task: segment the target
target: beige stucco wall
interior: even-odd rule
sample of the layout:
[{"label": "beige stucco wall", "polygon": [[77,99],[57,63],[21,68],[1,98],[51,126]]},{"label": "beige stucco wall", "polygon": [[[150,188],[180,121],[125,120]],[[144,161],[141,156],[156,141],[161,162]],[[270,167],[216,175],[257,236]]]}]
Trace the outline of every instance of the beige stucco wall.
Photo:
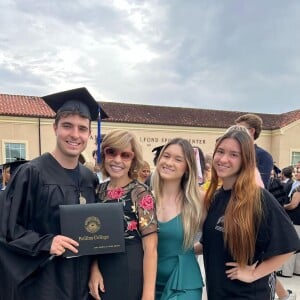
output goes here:
[{"label": "beige stucco wall", "polygon": [[26,159],[30,159],[34,156],[38,155],[38,119],[24,118],[0,117],[0,147],[1,157],[0,161],[4,163],[5,154],[4,143],[7,142],[25,143],[29,155]]},{"label": "beige stucco wall", "polygon": [[[279,157],[278,159],[283,166],[290,164],[292,153],[293,152],[300,152],[300,141],[299,137],[300,127],[300,120],[296,120],[298,121],[292,123],[285,127],[280,130],[281,134],[279,141],[274,139],[273,144],[273,149],[275,148],[279,148]],[[278,145],[276,143],[277,141]]]},{"label": "beige stucco wall", "polygon": [[[132,131],[135,133],[142,146],[145,160],[152,164],[153,156],[152,149],[157,146],[162,145],[174,137],[183,137],[188,139],[193,145],[201,148],[204,153],[212,153],[216,138],[223,133],[226,129],[212,128],[202,128],[178,126],[166,126],[135,124],[126,124],[120,123],[102,122],[101,134],[107,134],[110,130],[120,128]],[[52,151],[55,146],[56,141],[52,126],[54,119],[40,119],[40,126],[38,118],[26,118],[8,117],[0,116],[0,162],[4,162],[5,157],[4,142],[19,142],[26,143],[27,151],[27,159],[32,159],[42,153]],[[269,151],[272,155],[278,166],[285,167],[291,163],[291,155],[292,151],[296,151],[300,152],[300,139],[295,138],[300,129],[300,120],[279,130],[262,132],[260,138],[256,141],[258,145]],[[92,135],[87,147],[83,154],[84,158],[88,161],[93,161],[91,154],[96,147],[97,123],[92,123]],[[39,125],[40,127],[40,134],[41,138],[39,143]]]}]

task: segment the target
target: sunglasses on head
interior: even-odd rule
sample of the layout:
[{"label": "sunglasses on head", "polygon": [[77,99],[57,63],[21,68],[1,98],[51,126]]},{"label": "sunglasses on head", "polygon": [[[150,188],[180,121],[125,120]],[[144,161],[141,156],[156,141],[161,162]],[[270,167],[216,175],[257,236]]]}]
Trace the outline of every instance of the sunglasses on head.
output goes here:
[{"label": "sunglasses on head", "polygon": [[106,147],[105,149],[104,147],[104,154],[106,158],[114,158],[118,156],[120,156],[122,160],[127,161],[129,161],[133,159],[134,157],[134,152],[128,151],[120,151],[114,148],[110,147]]}]

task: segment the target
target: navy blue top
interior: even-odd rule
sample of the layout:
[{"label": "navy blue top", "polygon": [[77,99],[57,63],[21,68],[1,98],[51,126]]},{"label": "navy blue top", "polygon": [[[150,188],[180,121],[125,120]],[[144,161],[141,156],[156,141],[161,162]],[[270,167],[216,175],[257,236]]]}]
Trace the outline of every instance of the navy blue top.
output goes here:
[{"label": "navy blue top", "polygon": [[265,188],[267,187],[271,172],[271,171],[273,168],[273,159],[270,153],[267,152],[267,151],[260,147],[255,144],[256,161],[257,167],[260,173],[262,180],[264,184]]}]

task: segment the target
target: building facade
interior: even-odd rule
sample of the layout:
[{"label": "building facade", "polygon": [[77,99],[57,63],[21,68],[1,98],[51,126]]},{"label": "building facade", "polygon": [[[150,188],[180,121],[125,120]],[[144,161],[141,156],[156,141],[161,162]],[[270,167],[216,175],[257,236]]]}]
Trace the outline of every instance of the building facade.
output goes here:
[{"label": "building facade", "polygon": [[[113,129],[126,129],[135,133],[142,146],[145,160],[152,164],[153,156],[152,149],[157,146],[163,145],[170,139],[177,137],[187,138],[193,146],[200,147],[205,154],[212,153],[216,139],[230,126],[234,124],[234,119],[247,112],[234,112],[218,110],[209,110],[175,107],[141,105],[107,102],[99,104],[110,118],[102,121],[101,133],[105,134]],[[40,97],[0,94],[0,162],[4,163],[18,157],[31,159],[54,149],[56,140],[53,131],[54,113],[44,102]],[[264,148],[271,153],[276,164],[281,168],[295,163],[300,160],[300,139],[296,137],[300,130],[300,109],[292,112],[281,114],[257,114],[263,119],[264,125],[260,138],[256,141],[258,145]],[[92,134],[87,148],[83,154],[83,161],[93,161],[92,152],[96,147],[97,133],[97,123],[92,122]]]}]

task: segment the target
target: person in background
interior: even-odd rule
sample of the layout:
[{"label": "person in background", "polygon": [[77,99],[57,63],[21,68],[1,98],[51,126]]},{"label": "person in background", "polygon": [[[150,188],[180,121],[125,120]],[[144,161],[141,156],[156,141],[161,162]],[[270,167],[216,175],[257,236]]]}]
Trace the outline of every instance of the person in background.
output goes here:
[{"label": "person in background", "polygon": [[[152,149],[152,151],[154,154],[153,163],[155,167],[160,153],[164,145],[160,145],[162,146],[158,146]],[[147,179],[146,178],[145,184],[151,188],[151,179],[152,175],[151,173]]]},{"label": "person in background", "polygon": [[283,204],[287,204],[289,202],[289,198],[288,196],[291,189],[294,181],[293,178],[293,174],[294,168],[291,166],[289,166],[282,169],[282,182],[284,189],[284,191],[286,196],[285,203]]},{"label": "person in background", "polygon": [[[273,168],[273,159],[270,153],[269,153],[264,149],[260,147],[256,144],[254,144],[255,148],[256,160],[256,164],[261,176],[263,182],[265,187],[267,187],[270,175]],[[263,121],[260,117],[254,114],[245,114],[236,119],[235,122],[238,125],[245,126],[248,130],[254,142],[258,139],[262,130]]]},{"label": "person in background", "polygon": [[[205,192],[207,191],[211,182],[211,169],[212,159],[212,155],[209,154],[205,156],[205,161],[204,178],[204,182],[202,186],[201,184],[201,189]],[[218,187],[221,187],[222,183],[220,179],[220,181]]]},{"label": "person in background", "polygon": [[97,149],[96,149],[92,151],[92,155],[94,160],[93,169],[93,170],[97,176],[99,181],[99,183],[101,183],[108,180],[108,178],[103,175],[101,171],[101,165],[102,164],[98,163],[97,154]]},{"label": "person in background", "polygon": [[300,167],[300,161],[298,161],[294,169],[294,175],[295,179],[293,183],[289,192],[288,196],[291,201],[292,197],[292,196],[297,187],[300,185],[300,171],[299,173]]},{"label": "person in background", "polygon": [[204,178],[204,185],[207,186],[203,189],[206,191],[207,190],[210,183],[211,177],[211,172],[212,158],[212,154],[206,154],[205,157],[205,161]]},{"label": "person in background", "polygon": [[[273,299],[275,291],[275,281],[274,272],[296,251],[300,250],[300,244],[295,231],[288,217],[272,195],[257,184],[256,174],[256,159],[252,139],[246,131],[231,129],[218,139],[213,156],[211,184],[205,196],[205,205],[208,212],[204,223],[202,239],[208,298],[209,300],[230,299],[251,299],[260,300]],[[222,179],[222,187],[217,190],[219,179]]]},{"label": "person in background", "polygon": [[201,229],[201,223],[203,202],[203,198],[198,183],[197,165],[193,148],[187,140],[180,138],[175,138],[168,142],[161,151],[157,161],[156,169],[152,176],[152,185],[154,194],[156,198],[159,229],[158,238],[158,266],[156,284],[156,300],[176,299],[181,300],[199,300],[202,296],[202,290],[203,284],[201,272],[194,251],[194,241],[196,236]]},{"label": "person in background", "polygon": [[280,179],[278,177],[278,173],[275,168],[273,168],[270,175],[269,181],[266,187],[269,192],[275,197],[281,206],[282,206],[285,204],[286,200],[286,194],[284,190],[284,185]]},{"label": "person in background", "polygon": [[162,149],[163,149],[164,145],[159,145],[161,146],[158,146],[152,149],[152,151],[154,154],[153,162],[154,166],[156,166],[158,158]]},{"label": "person in background", "polygon": [[197,172],[198,176],[197,177],[197,181],[200,187],[201,186],[205,183],[205,157],[203,152],[201,148],[199,147],[193,147],[196,161],[197,168]]},{"label": "person in background", "polygon": [[15,161],[4,163],[2,166],[2,175],[3,173],[2,181],[2,185],[1,189],[2,191],[5,190],[6,187],[18,167],[27,162],[27,160],[19,158],[18,157]]},{"label": "person in background", "polygon": [[142,183],[145,183],[148,177],[150,176],[151,172],[150,165],[147,161],[143,161],[142,166],[138,171],[137,174],[137,180]]},{"label": "person in background", "polygon": [[154,300],[155,294],[155,283],[157,264],[157,221],[155,207],[155,202],[152,194],[147,186],[134,179],[134,172],[142,166],[142,152],[141,147],[136,138],[131,132],[123,130],[114,130],[107,134],[104,138],[101,145],[101,151],[102,171],[104,175],[109,176],[110,180],[101,184],[98,193],[98,201],[104,203],[123,203],[124,213],[124,226],[125,252],[99,255],[92,265],[89,285],[91,294],[95,299],[110,300],[118,300],[122,299],[135,300]]},{"label": "person in background", "polygon": [[[285,210],[291,219],[293,223],[295,229],[298,234],[298,238],[300,241],[300,184],[293,188],[292,189],[290,199],[288,203],[284,205]],[[282,267],[277,273],[277,276],[287,277],[291,277],[294,275],[300,276],[300,252],[292,256]],[[298,162],[296,166],[296,170],[295,174],[296,180],[300,181],[300,162]]]},{"label": "person in background", "polygon": [[[0,221],[0,271],[4,275],[0,282],[0,300],[30,300],[34,299],[45,300],[84,300],[88,299],[88,280],[91,261],[89,257],[84,256],[68,259],[62,256],[67,249],[76,254],[77,252],[78,242],[66,236],[61,235],[59,214],[59,206],[63,204],[82,204],[95,202],[95,191],[97,182],[92,172],[79,163],[79,155],[85,150],[91,134],[91,120],[97,120],[98,114],[98,104],[85,87],[49,95],[42,98],[56,113],[53,129],[56,139],[56,145],[52,152],[44,154],[19,167],[1,196]],[[106,115],[103,111],[102,116]]]}]

